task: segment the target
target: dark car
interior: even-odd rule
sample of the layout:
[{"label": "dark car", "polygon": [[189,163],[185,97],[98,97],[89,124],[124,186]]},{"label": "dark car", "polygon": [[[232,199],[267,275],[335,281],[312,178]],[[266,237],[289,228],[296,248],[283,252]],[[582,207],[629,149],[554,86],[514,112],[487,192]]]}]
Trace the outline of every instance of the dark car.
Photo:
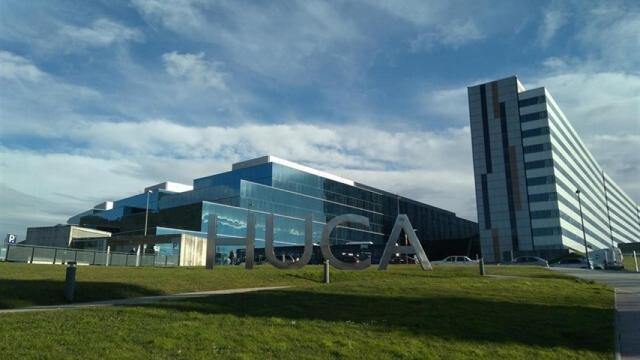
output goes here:
[{"label": "dark car", "polygon": [[543,259],[538,257],[528,256],[524,256],[520,257],[514,258],[511,264],[516,265],[523,265],[538,266],[549,267],[549,265],[547,261]]}]

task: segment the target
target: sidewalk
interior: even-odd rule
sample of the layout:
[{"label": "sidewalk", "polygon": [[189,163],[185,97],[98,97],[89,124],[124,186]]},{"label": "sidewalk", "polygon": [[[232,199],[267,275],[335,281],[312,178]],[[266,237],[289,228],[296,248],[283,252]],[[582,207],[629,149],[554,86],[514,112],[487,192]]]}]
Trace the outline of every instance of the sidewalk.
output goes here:
[{"label": "sidewalk", "polygon": [[184,293],[168,295],[152,296],[123,299],[99,301],[93,302],[79,303],[63,305],[39,306],[28,307],[16,309],[6,309],[0,310],[0,314],[40,311],[51,311],[88,308],[97,308],[124,305],[137,305],[148,304],[163,301],[171,301],[180,300],[218,295],[224,295],[244,293],[260,291],[287,289],[291,286],[278,286],[274,287],[245,288],[208,291]]},{"label": "sidewalk", "polygon": [[611,271],[590,270],[584,269],[566,269],[554,268],[557,270],[570,275],[584,279],[606,284],[615,289],[615,306],[616,312],[615,317],[616,335],[616,359],[621,359],[625,360],[634,359],[640,359],[640,274],[631,272]]}]

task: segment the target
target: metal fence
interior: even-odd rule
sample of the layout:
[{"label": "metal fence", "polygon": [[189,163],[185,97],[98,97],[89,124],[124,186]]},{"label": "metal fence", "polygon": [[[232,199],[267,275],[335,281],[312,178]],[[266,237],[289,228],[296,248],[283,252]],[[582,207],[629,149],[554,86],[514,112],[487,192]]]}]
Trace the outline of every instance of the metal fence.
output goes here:
[{"label": "metal fence", "polygon": [[[97,251],[82,249],[47,247],[41,246],[14,244],[10,244],[4,249],[0,250],[0,260],[15,262],[20,262],[42,264],[64,264],[70,261],[74,261],[79,265],[128,266],[136,266],[136,261],[137,255],[133,254],[113,252]],[[145,266],[149,267],[158,266],[179,266],[179,260],[177,255],[169,256],[158,254],[140,254],[140,266]]]}]

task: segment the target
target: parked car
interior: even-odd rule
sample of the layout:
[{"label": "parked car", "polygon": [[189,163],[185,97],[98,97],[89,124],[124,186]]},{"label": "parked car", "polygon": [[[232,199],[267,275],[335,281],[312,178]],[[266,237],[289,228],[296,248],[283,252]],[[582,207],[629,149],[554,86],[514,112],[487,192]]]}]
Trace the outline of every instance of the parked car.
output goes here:
[{"label": "parked car", "polygon": [[477,260],[473,260],[466,256],[449,256],[441,260],[432,262],[432,264],[445,265],[466,265],[477,264],[478,262]]},{"label": "parked car", "polygon": [[604,270],[609,269],[613,269],[618,270],[623,269],[624,265],[623,258],[623,254],[619,248],[608,248],[604,249],[600,249],[592,250],[589,253],[589,258],[594,269],[599,269]]},{"label": "parked car", "polygon": [[361,261],[360,260],[355,254],[351,253],[344,253],[344,252],[339,255],[336,256],[337,259],[344,262],[349,263],[358,263]]},{"label": "parked car", "polygon": [[514,258],[511,264],[514,265],[523,265],[538,266],[549,267],[549,265],[548,261],[538,257],[528,256],[524,256],[520,257]]},{"label": "parked car", "polygon": [[[553,263],[548,266],[552,267],[573,268],[583,268],[585,269],[590,268],[589,267],[585,258],[565,258]],[[591,267],[593,270],[593,265]]]},{"label": "parked car", "polygon": [[396,254],[396,255],[392,257],[389,261],[390,264],[416,264],[417,262],[416,257],[412,256],[408,256]]}]

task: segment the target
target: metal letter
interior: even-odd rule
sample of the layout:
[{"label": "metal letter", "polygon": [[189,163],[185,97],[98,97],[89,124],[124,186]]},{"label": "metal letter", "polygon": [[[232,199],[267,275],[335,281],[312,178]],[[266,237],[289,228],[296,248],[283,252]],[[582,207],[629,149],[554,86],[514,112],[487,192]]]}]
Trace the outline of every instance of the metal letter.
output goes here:
[{"label": "metal letter", "polygon": [[[393,253],[412,254],[416,254],[418,260],[423,270],[431,270],[432,267],[409,220],[408,216],[405,214],[399,214],[397,218],[388,240],[379,264],[378,270],[386,270],[388,264]],[[410,246],[396,246],[396,243],[402,229],[407,236],[410,244]]]},{"label": "metal letter", "polygon": [[301,268],[308,263],[311,258],[313,250],[312,227],[312,213],[305,216],[305,230],[304,251],[302,256],[298,261],[292,262],[287,262],[283,259],[282,261],[278,260],[275,254],[273,246],[274,236],[274,214],[270,214],[266,216],[265,237],[265,255],[268,261],[274,266],[280,269],[297,269]]},{"label": "metal letter", "polygon": [[324,258],[330,261],[330,264],[339,269],[348,270],[359,270],[367,268],[371,265],[371,259],[369,258],[358,263],[347,263],[339,260],[331,253],[329,236],[336,226],[343,223],[354,223],[363,225],[367,227],[369,226],[369,219],[363,216],[351,214],[346,214],[344,215],[336,216],[325,225],[321,241],[321,251]]},{"label": "metal letter", "polygon": [[208,216],[208,229],[207,238],[206,259],[205,263],[206,269],[213,269],[215,265],[216,245],[217,221],[217,215],[213,214]]},{"label": "metal letter", "polygon": [[215,262],[215,250],[216,246],[227,246],[231,245],[242,246],[246,246],[245,269],[252,269],[254,263],[255,231],[256,217],[254,212],[247,212],[247,234],[246,238],[228,237],[217,237],[216,227],[217,217],[216,215],[209,215],[209,219],[207,239],[207,250],[206,267],[209,269],[213,269]]}]

